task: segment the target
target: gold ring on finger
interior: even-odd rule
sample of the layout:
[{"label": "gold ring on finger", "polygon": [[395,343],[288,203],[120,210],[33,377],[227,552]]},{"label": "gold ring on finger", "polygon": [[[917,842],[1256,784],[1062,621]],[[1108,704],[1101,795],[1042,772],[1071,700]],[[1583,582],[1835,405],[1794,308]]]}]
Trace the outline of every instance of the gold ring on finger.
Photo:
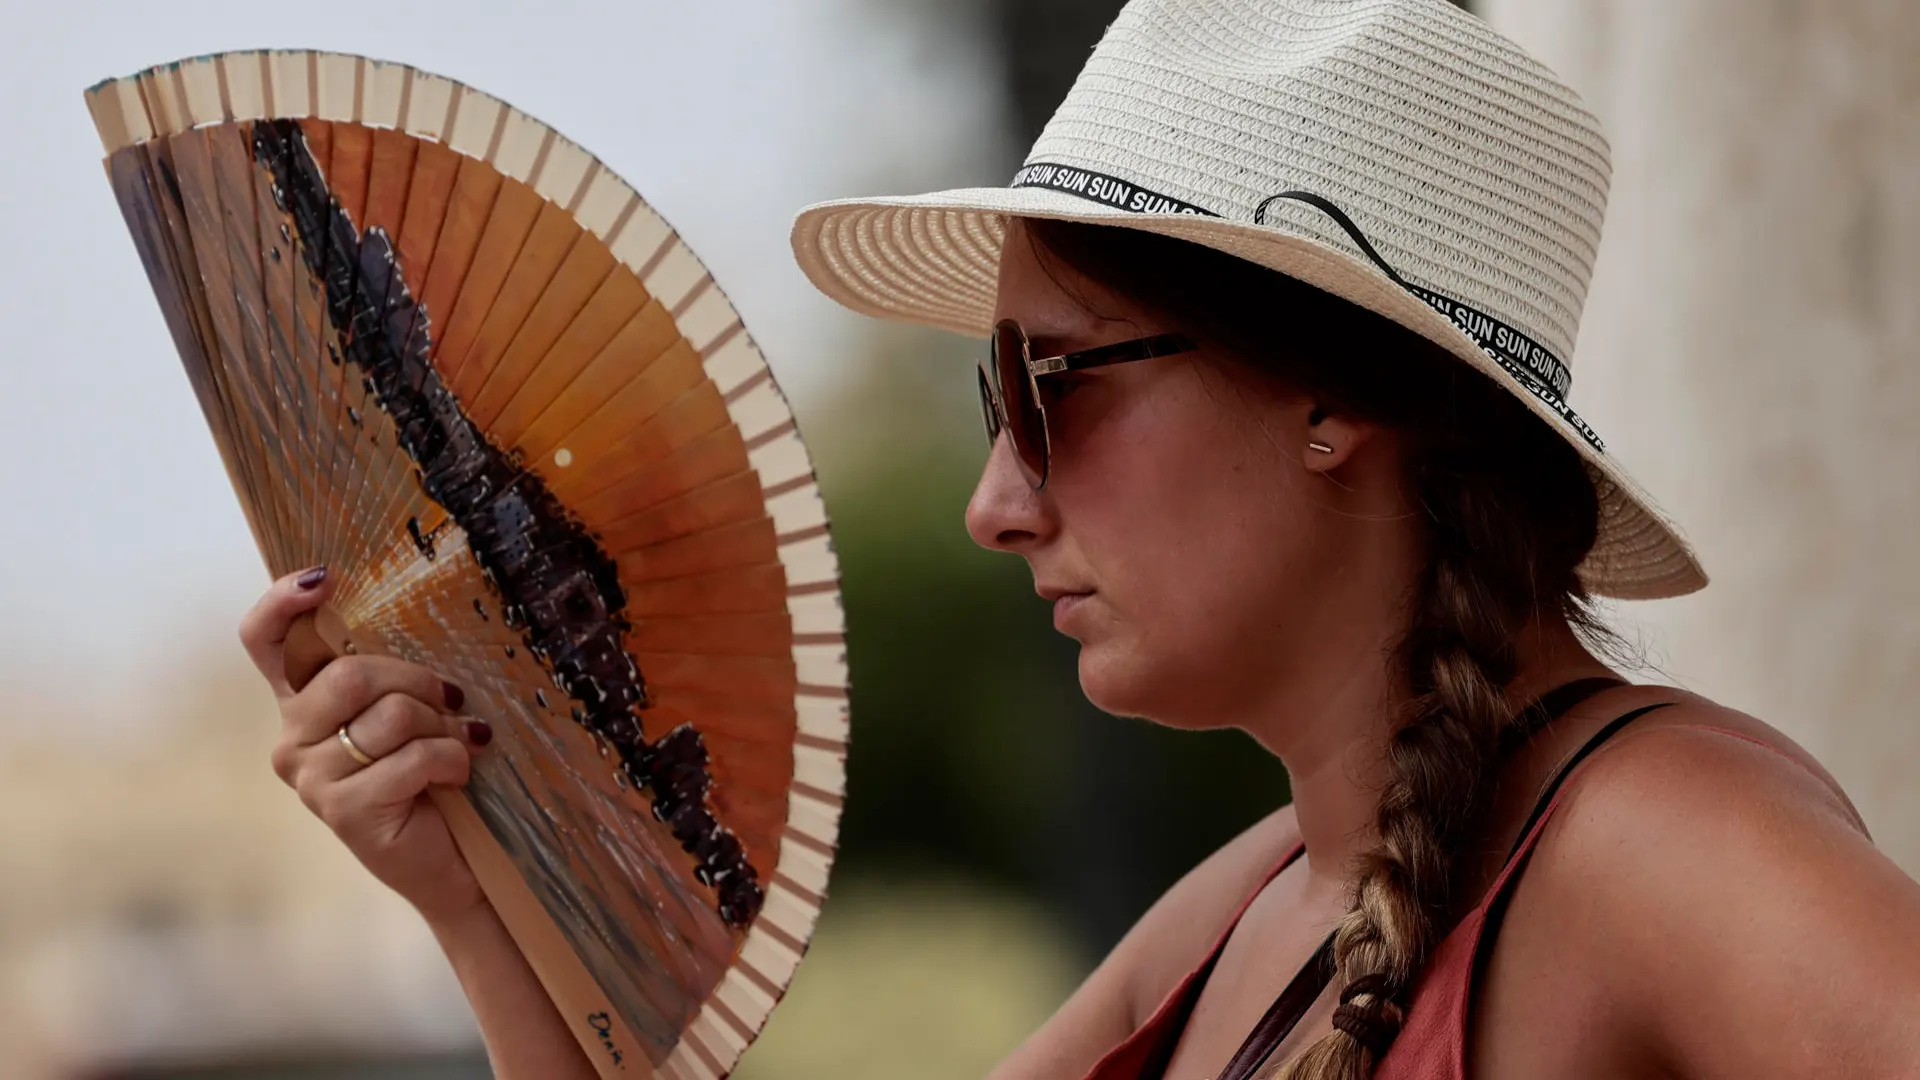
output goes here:
[{"label": "gold ring on finger", "polygon": [[347,726],[343,725],[338,731],[338,739],[352,758],[363,767],[373,765],[376,759],[368,755],[357,746],[350,737]]}]

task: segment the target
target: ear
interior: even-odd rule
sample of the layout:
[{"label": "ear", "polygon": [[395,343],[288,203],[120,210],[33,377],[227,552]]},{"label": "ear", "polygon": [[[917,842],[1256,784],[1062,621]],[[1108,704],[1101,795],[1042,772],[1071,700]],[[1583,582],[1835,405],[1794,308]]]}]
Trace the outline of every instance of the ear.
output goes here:
[{"label": "ear", "polygon": [[1303,464],[1309,472],[1324,474],[1334,471],[1352,459],[1354,455],[1371,437],[1375,426],[1321,404],[1315,404],[1307,419],[1304,442],[1301,448]]}]

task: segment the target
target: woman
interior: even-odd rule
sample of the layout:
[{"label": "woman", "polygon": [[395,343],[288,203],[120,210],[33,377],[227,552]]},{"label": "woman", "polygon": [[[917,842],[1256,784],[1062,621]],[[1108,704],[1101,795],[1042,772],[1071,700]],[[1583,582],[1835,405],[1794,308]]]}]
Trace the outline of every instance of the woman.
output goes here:
[{"label": "woman", "polygon": [[[993,361],[980,380],[993,449],[966,520],[978,543],[1026,558],[1060,631],[1079,641],[1081,685],[1099,707],[1183,728],[1242,727],[1287,765],[1295,801],[1209,857],[1155,905],[1071,999],[995,1075],[1014,1078],[1780,1077],[1920,1075],[1920,889],[1875,850],[1843,793],[1810,756],[1761,722],[1675,688],[1626,685],[1600,660],[1591,596],[1673,596],[1705,584],[1694,557],[1566,403],[1569,355],[1594,253],[1607,179],[1605,143],[1574,95],[1511,44],[1439,0],[1135,0],[1114,24],[1012,187],[814,206],[795,225],[795,251],[816,285],[858,310],[992,335]],[[432,672],[377,658],[342,659],[297,695],[283,681],[279,643],[292,619],[326,599],[324,570],[276,584],[242,628],[254,660],[280,692],[287,730],[276,767],[375,873],[421,908],[468,988],[500,1076],[591,1075],[420,793],[430,783],[458,784],[487,735]],[[374,764],[349,761],[336,735],[345,728]]]}]

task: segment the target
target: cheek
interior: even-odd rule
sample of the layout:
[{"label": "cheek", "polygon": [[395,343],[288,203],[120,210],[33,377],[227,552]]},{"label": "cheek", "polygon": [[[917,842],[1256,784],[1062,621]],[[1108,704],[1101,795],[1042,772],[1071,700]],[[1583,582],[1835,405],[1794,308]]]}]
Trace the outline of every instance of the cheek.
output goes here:
[{"label": "cheek", "polygon": [[1085,464],[1060,476],[1060,513],[1102,594],[1100,623],[1082,638],[1081,677],[1089,696],[1102,708],[1179,723],[1178,712],[1202,706],[1201,697],[1237,697],[1283,630],[1289,566],[1297,565],[1306,514],[1294,466],[1251,417],[1236,416],[1209,395],[1197,401],[1181,395],[1154,402],[1153,406],[1114,414],[1087,438]]}]

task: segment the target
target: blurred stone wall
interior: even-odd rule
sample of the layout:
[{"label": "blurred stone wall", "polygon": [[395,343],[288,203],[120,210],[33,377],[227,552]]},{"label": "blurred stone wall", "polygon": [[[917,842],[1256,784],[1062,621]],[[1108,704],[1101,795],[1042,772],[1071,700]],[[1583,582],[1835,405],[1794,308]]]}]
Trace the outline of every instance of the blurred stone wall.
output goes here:
[{"label": "blurred stone wall", "polygon": [[430,932],[404,901],[373,879],[274,776],[268,759],[278,728],[271,696],[229,644],[220,663],[191,669],[119,707],[127,719],[115,727],[60,703],[0,697],[9,733],[0,743],[0,1077],[10,1080],[59,1080],[253,1064],[306,1063],[305,1075],[373,1077],[379,1060],[473,1060],[479,1037],[461,991]]},{"label": "blurred stone wall", "polygon": [[1920,500],[1920,19],[1914,0],[1479,0],[1475,9],[1570,80],[1603,119],[1614,145],[1615,187],[1577,360],[1573,402],[1696,542],[1714,583],[1698,597],[1624,608],[1625,621],[1642,625],[1673,678],[1780,727],[1824,761],[1846,787],[1884,848],[1910,872],[1920,872]]}]

